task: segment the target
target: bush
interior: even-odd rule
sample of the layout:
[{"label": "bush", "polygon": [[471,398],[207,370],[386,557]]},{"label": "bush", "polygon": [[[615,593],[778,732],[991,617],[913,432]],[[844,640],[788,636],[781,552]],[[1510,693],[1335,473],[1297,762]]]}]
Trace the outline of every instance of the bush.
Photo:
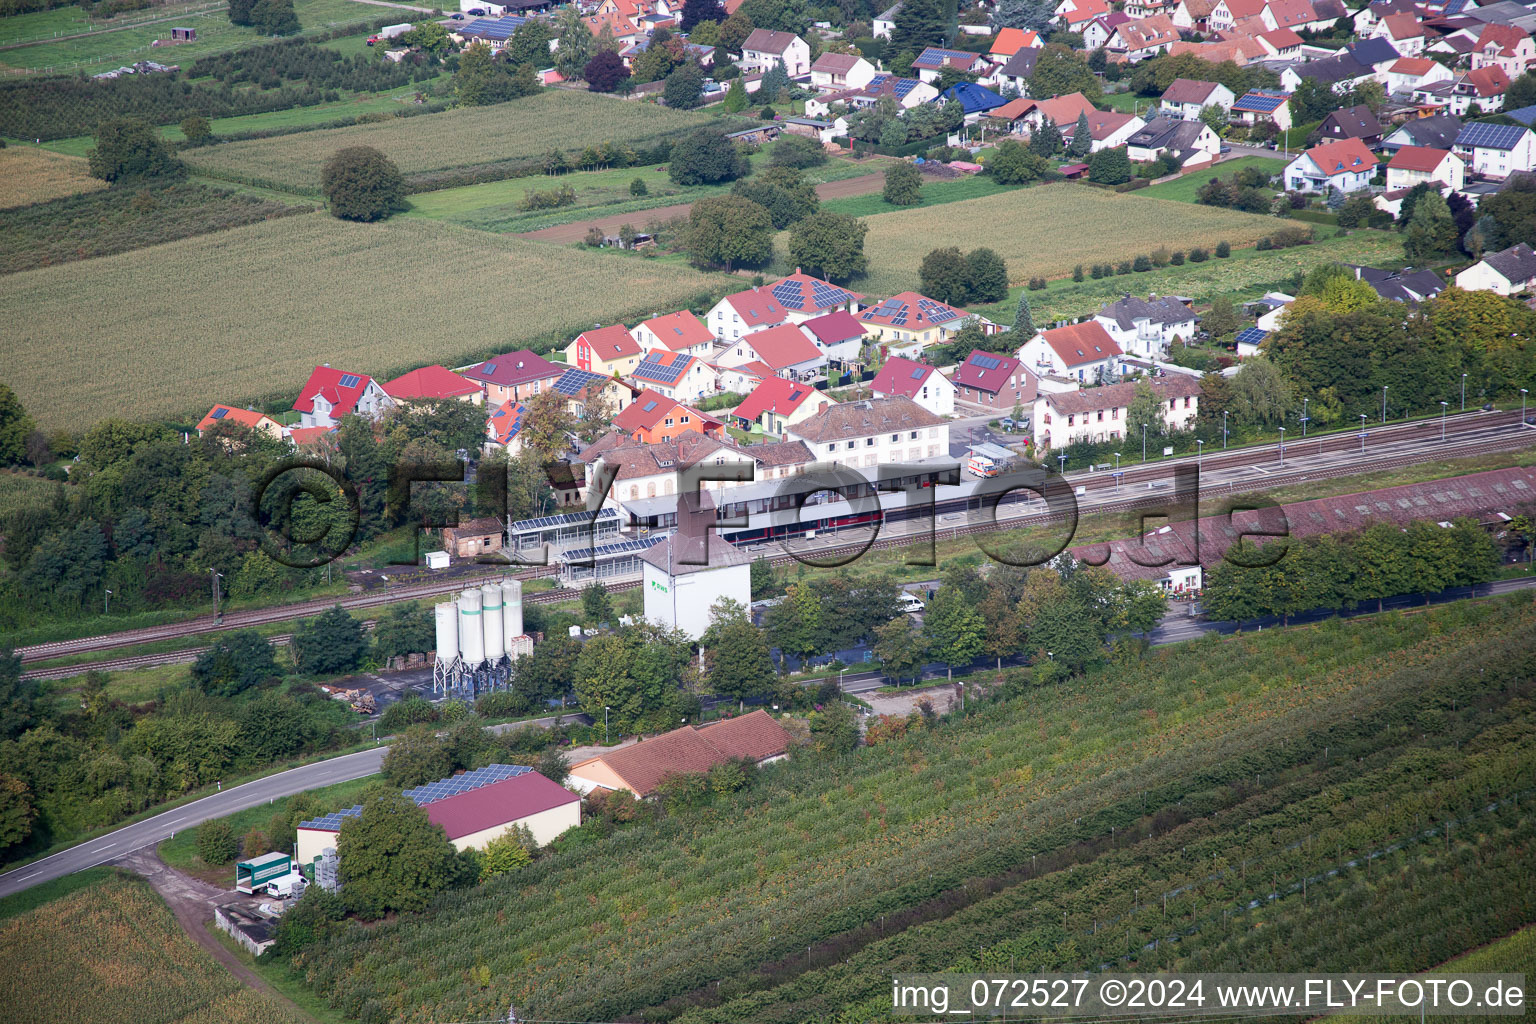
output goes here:
[{"label": "bush", "polygon": [[643,197],[649,194],[648,186],[642,178],[637,177],[630,182],[629,191],[631,196],[638,197]]},{"label": "bush", "polygon": [[1116,275],[1127,275],[1133,272],[1133,268],[1132,261],[1127,260],[1121,262],[1115,269]]},{"label": "bush", "polygon": [[1185,262],[1185,255],[1183,251],[1175,251],[1170,255],[1169,260],[1170,265],[1175,266],[1182,266]]},{"label": "bush", "polygon": [[1147,272],[1151,270],[1152,266],[1150,258],[1145,255],[1138,255],[1134,260],[1132,268],[1134,272]]},{"label": "bush", "polygon": [[412,724],[436,722],[440,714],[433,705],[419,696],[412,695],[392,704],[385,710],[379,722],[380,731],[387,733],[398,731]]},{"label": "bush", "polygon": [[1226,258],[1230,256],[1231,252],[1230,244],[1225,240],[1218,243],[1215,249],[1214,253],[1217,258]]},{"label": "bush", "polygon": [[214,819],[199,826],[196,844],[198,856],[209,866],[221,866],[233,862],[239,854],[239,840],[230,824],[224,819]]},{"label": "bush", "polygon": [[783,166],[801,169],[824,165],[828,162],[828,157],[822,146],[815,140],[799,135],[784,135],[777,140],[770,157],[770,166]]},{"label": "bush", "polygon": [[532,709],[532,703],[526,695],[518,691],[508,690],[489,693],[478,698],[475,703],[475,714],[483,718],[509,718],[520,717],[529,713]]},{"label": "bush", "polygon": [[1205,249],[1198,247],[1193,247],[1189,253],[1188,258],[1191,263],[1201,263],[1209,259],[1209,254]]},{"label": "bush", "polygon": [[1084,279],[1084,270],[1082,265],[1079,264],[1074,267],[1073,274],[1073,282],[1082,282]]}]

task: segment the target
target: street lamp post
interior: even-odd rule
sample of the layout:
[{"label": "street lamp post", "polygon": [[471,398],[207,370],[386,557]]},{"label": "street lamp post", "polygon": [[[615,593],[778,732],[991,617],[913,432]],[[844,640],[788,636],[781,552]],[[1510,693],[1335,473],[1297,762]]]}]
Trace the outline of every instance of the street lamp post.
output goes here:
[{"label": "street lamp post", "polygon": [[1362,421],[1359,435],[1361,446],[1361,454],[1364,455],[1365,451],[1365,443],[1366,435],[1365,425],[1367,414],[1361,413],[1359,415]]},{"label": "street lamp post", "polygon": [[109,613],[109,599],[113,592],[109,589],[104,589],[104,616]]},{"label": "street lamp post", "polygon": [[1286,428],[1282,426],[1279,429],[1280,434],[1279,451],[1279,461],[1281,466],[1284,467],[1284,444]]},{"label": "street lamp post", "polygon": [[1114,453],[1115,463],[1115,469],[1117,473],[1119,469],[1119,462],[1121,455],[1118,451]]},{"label": "street lamp post", "polygon": [[1224,451],[1227,447],[1228,431],[1228,410],[1223,410],[1223,440],[1222,445]]},{"label": "street lamp post", "polygon": [[1522,406],[1520,426],[1523,427],[1526,421],[1526,404],[1528,389],[1522,388],[1521,387],[1520,392],[1522,395]]},{"label": "street lamp post", "polygon": [[1446,415],[1448,408],[1448,402],[1443,400],[1439,403],[1442,407],[1442,434],[1441,439],[1443,444],[1446,438]]},{"label": "street lamp post", "polygon": [[609,742],[609,733],[608,729],[609,725],[609,706],[604,706],[605,747]]},{"label": "street lamp post", "polygon": [[1197,448],[1197,472],[1203,468],[1203,439],[1196,438]]},{"label": "street lamp post", "polygon": [[1146,451],[1146,432],[1148,424],[1144,423],[1142,425],[1142,462],[1145,463],[1147,458]]},{"label": "street lamp post", "polygon": [[1381,421],[1384,426],[1386,419],[1386,407],[1388,386],[1384,385],[1382,387],[1382,417]]},{"label": "street lamp post", "polygon": [[1059,466],[1059,471],[1064,477],[1064,466],[1067,456],[1064,454],[1058,454]]},{"label": "street lamp post", "polygon": [[1461,412],[1465,412],[1466,404],[1466,381],[1469,373],[1463,372],[1461,375]]},{"label": "street lamp post", "polygon": [[1308,408],[1309,399],[1304,398],[1304,403],[1303,412],[1300,418],[1302,426],[1304,440],[1307,435],[1307,425],[1309,421]]},{"label": "street lamp post", "polygon": [[212,579],[213,612],[216,620],[220,619],[219,605],[220,595],[219,581],[223,574],[217,572],[213,567],[209,569]]}]

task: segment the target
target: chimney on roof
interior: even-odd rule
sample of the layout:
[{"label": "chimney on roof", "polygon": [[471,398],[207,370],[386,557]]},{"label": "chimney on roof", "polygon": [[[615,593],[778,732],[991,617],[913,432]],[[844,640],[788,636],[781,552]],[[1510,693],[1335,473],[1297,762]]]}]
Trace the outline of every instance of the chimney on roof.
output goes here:
[{"label": "chimney on roof", "polygon": [[323,368],[330,368],[330,364],[327,362],[322,364]]}]

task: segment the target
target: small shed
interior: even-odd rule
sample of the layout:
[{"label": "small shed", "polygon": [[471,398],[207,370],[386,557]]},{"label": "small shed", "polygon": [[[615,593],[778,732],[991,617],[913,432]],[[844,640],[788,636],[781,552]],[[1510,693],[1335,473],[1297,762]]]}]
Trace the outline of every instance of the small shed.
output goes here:
[{"label": "small shed", "polygon": [[271,880],[291,873],[292,867],[289,855],[273,851],[248,860],[236,862],[236,891],[247,894],[251,894]]},{"label": "small shed", "polygon": [[171,34],[172,41],[178,43],[196,41],[196,29],[191,27],[172,27]]},{"label": "small shed", "polygon": [[446,551],[438,550],[425,553],[426,567],[434,570],[447,568],[449,564],[449,556]]},{"label": "small shed", "polygon": [[1089,165],[1086,163],[1073,163],[1064,165],[1059,168],[1060,173],[1066,178],[1070,180],[1080,179],[1086,176],[1089,170]]},{"label": "small shed", "polygon": [[259,956],[274,944],[276,919],[272,916],[237,905],[228,905],[215,908],[215,926],[230,935],[233,939],[254,956]]}]

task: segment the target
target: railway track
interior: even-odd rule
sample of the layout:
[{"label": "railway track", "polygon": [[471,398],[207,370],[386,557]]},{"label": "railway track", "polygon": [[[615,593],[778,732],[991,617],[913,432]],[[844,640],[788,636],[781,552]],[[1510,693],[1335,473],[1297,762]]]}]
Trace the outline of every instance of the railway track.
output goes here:
[{"label": "railway track", "polygon": [[[1446,442],[1440,443],[1438,421],[1426,420],[1367,430],[1374,443],[1361,455],[1359,435],[1353,432],[1289,441],[1284,448],[1292,460],[1338,455],[1347,457],[1335,465],[1264,468],[1278,462],[1278,445],[1269,444],[1162,461],[1155,465],[1123,467],[1117,491],[1114,475],[1104,470],[1067,476],[1070,486],[1085,488],[1079,513],[1112,514],[1168,505],[1169,491],[1102,501],[1105,492],[1133,490],[1137,484],[1168,480],[1174,467],[1201,464],[1203,478],[1237,470],[1260,469],[1262,473],[1246,480],[1201,485],[1202,497],[1252,492],[1303,482],[1398,468],[1443,457],[1465,457],[1536,445],[1536,432],[1520,431],[1518,412],[1471,413],[1446,420]],[[225,614],[221,623],[210,616],[184,622],[17,648],[25,663],[308,617],[336,605],[356,609],[449,595],[483,579],[506,576],[506,572],[491,571],[425,583],[386,587],[365,593]],[[194,660],[199,649],[34,670],[23,674],[28,678],[62,678],[96,668],[107,670]],[[947,526],[935,522],[936,537],[956,537],[1033,525],[1052,525],[1070,518],[1062,513],[1035,513]],[[915,537],[904,534],[862,542],[814,548],[817,560],[911,545]],[[518,579],[546,578],[557,574],[552,566],[539,566],[513,574]],[[570,599],[560,589],[525,596],[531,604]],[[767,555],[771,564],[784,565],[799,561],[794,554]],[[637,581],[604,584],[612,593],[635,588]]]}]

